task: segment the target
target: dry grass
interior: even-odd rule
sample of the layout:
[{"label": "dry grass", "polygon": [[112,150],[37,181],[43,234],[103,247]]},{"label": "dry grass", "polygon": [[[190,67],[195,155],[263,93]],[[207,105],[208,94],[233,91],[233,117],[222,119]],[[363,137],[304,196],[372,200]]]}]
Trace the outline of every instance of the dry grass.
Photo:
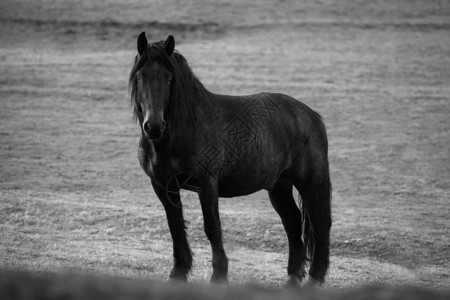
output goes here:
[{"label": "dry grass", "polygon": [[[450,287],[449,253],[450,143],[449,37],[446,18],[450,8],[445,2],[399,1],[397,6],[379,0],[367,6],[358,0],[331,4],[325,1],[288,2],[273,6],[263,1],[253,4],[241,4],[237,1],[222,2],[221,9],[202,2],[155,2],[151,9],[143,9],[143,1],[133,1],[125,12],[120,1],[113,1],[106,7],[102,2],[80,1],[84,5],[71,7],[72,1],[47,1],[39,8],[36,1],[3,1],[0,5],[0,229],[0,264],[6,267],[48,271],[72,269],[160,280],[165,279],[170,269],[171,245],[164,213],[136,159],[138,130],[132,122],[127,93],[127,78],[135,45],[135,36],[144,29],[160,40],[172,32],[180,42],[177,47],[186,57],[207,87],[218,93],[243,94],[266,90],[283,92],[299,98],[323,115],[329,132],[333,193],[332,265],[327,285],[342,287],[372,282],[397,284],[404,283],[439,288]],[[257,282],[271,287],[284,284],[287,247],[284,231],[265,194],[259,194],[221,201],[221,208],[226,248],[230,261],[230,278],[233,283]],[[196,257],[192,278],[194,282],[206,282],[211,272],[209,244],[203,233],[201,213],[194,194],[186,192],[183,196],[190,227],[190,238]]]}]

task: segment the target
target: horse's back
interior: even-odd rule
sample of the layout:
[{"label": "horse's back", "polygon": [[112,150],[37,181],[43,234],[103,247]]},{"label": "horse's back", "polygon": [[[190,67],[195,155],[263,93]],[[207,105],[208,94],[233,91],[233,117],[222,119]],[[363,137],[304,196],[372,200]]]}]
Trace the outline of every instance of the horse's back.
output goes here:
[{"label": "horse's back", "polygon": [[[267,127],[276,129],[275,135],[281,136],[287,140],[291,141],[291,145],[301,146],[307,143],[319,144],[323,147],[327,148],[327,138],[325,126],[319,113],[312,109],[304,103],[286,94],[265,92],[253,95],[254,99],[254,105],[259,102],[259,107],[265,107],[266,111]],[[297,146],[292,151],[296,152],[300,151]],[[256,113],[261,110],[255,109]]]},{"label": "horse's back", "polygon": [[217,95],[223,108],[223,112],[231,114],[231,119],[240,119],[249,126],[260,127],[264,125],[271,127],[276,124],[287,125],[292,122],[301,127],[309,129],[313,126],[318,126],[322,123],[320,115],[302,102],[288,95],[280,93],[262,92],[261,93],[242,96],[237,96]]}]

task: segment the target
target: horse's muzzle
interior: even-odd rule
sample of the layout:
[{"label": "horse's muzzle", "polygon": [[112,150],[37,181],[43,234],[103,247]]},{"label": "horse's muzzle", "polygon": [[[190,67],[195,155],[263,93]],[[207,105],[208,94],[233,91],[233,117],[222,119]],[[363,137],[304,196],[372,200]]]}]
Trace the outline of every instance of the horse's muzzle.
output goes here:
[{"label": "horse's muzzle", "polygon": [[143,130],[147,138],[148,138],[151,140],[157,140],[160,138],[161,138],[163,131],[165,127],[165,122],[163,121],[161,125],[155,125],[151,126],[149,123],[149,122],[144,123],[143,128]]}]

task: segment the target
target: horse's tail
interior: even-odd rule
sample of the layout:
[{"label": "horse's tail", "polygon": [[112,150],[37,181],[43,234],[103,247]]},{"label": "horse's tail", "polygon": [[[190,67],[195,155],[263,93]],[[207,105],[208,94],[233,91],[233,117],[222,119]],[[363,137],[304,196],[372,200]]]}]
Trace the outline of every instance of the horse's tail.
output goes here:
[{"label": "horse's tail", "polygon": [[305,249],[306,259],[314,265],[313,273],[309,275],[317,275],[316,279],[322,280],[328,268],[329,262],[329,250],[331,221],[331,184],[328,172],[325,172],[320,190],[303,190],[300,194],[299,200],[302,217],[302,237]]},{"label": "horse's tail", "polygon": [[300,194],[299,196],[299,200],[300,208],[302,216],[302,236],[304,247],[305,245],[306,259],[309,261],[311,261],[313,257],[314,250],[315,244],[315,240],[313,234],[313,228],[306,208],[306,204],[302,201]]}]

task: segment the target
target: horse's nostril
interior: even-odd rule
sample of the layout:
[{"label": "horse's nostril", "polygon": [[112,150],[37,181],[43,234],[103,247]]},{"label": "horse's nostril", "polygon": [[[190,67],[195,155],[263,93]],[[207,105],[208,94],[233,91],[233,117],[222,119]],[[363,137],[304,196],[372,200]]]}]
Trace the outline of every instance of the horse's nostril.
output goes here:
[{"label": "horse's nostril", "polygon": [[148,122],[144,122],[143,126],[143,130],[146,132],[149,131],[150,127],[149,128],[149,123]]},{"label": "horse's nostril", "polygon": [[161,128],[164,129],[166,125],[166,123],[167,122],[163,121],[162,122]]}]

